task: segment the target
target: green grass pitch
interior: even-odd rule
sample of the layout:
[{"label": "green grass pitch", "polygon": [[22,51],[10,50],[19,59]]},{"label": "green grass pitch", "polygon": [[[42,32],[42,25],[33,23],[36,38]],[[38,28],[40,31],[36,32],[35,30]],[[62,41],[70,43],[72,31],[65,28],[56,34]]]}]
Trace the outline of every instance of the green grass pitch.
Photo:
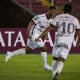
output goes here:
[{"label": "green grass pitch", "polygon": [[[52,80],[52,73],[51,71],[47,71],[43,69],[41,57],[40,55],[32,54],[28,55],[14,56],[6,63],[5,64],[4,57],[5,59],[5,54],[0,54],[0,80]],[[63,70],[59,76],[58,80],[80,80],[80,55],[69,55],[65,63]],[[52,57],[51,55],[48,55],[48,62],[51,66]]]}]

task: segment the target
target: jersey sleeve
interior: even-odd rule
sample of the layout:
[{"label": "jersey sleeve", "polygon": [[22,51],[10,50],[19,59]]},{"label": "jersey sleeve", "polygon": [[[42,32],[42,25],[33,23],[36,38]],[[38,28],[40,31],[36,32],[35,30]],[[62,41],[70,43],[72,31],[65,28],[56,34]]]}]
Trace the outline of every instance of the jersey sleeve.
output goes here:
[{"label": "jersey sleeve", "polygon": [[40,18],[38,14],[37,16],[35,16],[32,20],[36,25],[39,21],[39,17]]},{"label": "jersey sleeve", "polygon": [[78,20],[76,18],[76,23],[75,21],[76,26],[75,27],[76,29],[80,29],[80,25]]}]

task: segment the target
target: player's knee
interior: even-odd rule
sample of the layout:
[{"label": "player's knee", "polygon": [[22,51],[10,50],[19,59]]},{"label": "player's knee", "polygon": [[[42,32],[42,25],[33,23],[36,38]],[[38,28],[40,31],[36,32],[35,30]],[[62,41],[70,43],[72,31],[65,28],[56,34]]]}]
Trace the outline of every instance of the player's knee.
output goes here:
[{"label": "player's knee", "polygon": [[57,57],[53,57],[53,61],[54,60],[58,61],[58,58]]},{"label": "player's knee", "polygon": [[26,54],[30,54],[30,51],[26,51],[25,49]]},{"label": "player's knee", "polygon": [[65,59],[61,57],[59,57],[59,61],[65,62]]},{"label": "player's knee", "polygon": [[47,47],[46,48],[45,46],[44,51],[47,52]]},{"label": "player's knee", "polygon": [[47,47],[42,47],[41,50],[43,52],[47,52]]},{"label": "player's knee", "polygon": [[26,54],[30,54],[31,51],[30,51],[26,49],[25,50]]}]

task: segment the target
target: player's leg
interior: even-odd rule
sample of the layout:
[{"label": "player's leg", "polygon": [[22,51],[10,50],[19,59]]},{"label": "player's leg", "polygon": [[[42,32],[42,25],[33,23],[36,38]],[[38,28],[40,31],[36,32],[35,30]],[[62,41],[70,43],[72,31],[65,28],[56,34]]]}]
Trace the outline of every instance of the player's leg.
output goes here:
[{"label": "player's leg", "polygon": [[53,55],[52,63],[52,75],[54,78],[54,73],[56,70],[58,62],[58,57],[59,57],[58,53],[60,50],[57,46],[56,42],[55,41],[52,51],[52,57]]},{"label": "player's leg", "polygon": [[7,60],[9,59],[13,56],[21,54],[25,54],[25,48],[21,48],[21,49],[16,50],[12,52],[8,51],[7,51],[5,59],[5,62],[9,61]]},{"label": "player's leg", "polygon": [[12,52],[11,53],[12,56],[19,55],[23,55],[27,53],[27,54],[31,52],[33,50],[28,46],[25,47],[27,48],[22,48],[14,51]]},{"label": "player's leg", "polygon": [[53,76],[53,80],[58,80],[58,75],[60,74],[62,70],[64,65],[65,59],[61,57],[59,57],[58,60],[57,66],[54,72]]},{"label": "player's leg", "polygon": [[47,64],[47,48],[41,38],[40,39],[38,42],[34,42],[36,43],[35,47],[36,45],[36,48],[40,48],[41,52],[42,61],[43,63],[44,69],[49,70],[51,70],[53,68],[51,67]]},{"label": "player's leg", "polygon": [[57,57],[53,57],[52,64],[52,75],[54,78],[54,73],[57,67],[58,62],[58,58]]},{"label": "player's leg", "polygon": [[22,48],[14,51],[12,52],[10,52],[8,51],[5,58],[5,62],[9,61],[7,60],[9,59],[13,56],[18,55],[22,54],[21,55],[28,53],[30,53],[33,49],[34,46],[32,46],[33,42],[30,40],[28,40],[26,48]]},{"label": "player's leg", "polygon": [[57,66],[53,76],[54,76],[53,80],[57,80],[58,78],[58,74],[60,74],[63,68],[64,64],[65,61],[68,55],[71,48],[71,44],[67,44],[68,46],[68,48],[63,47],[59,47],[60,50],[59,55]]},{"label": "player's leg", "polygon": [[41,55],[44,68],[44,69],[48,70],[52,70],[52,66],[51,68],[47,63],[47,47],[45,45],[39,49],[41,49]]},{"label": "player's leg", "polygon": [[57,80],[58,78],[58,70],[57,72],[59,64],[59,59],[60,53],[62,48],[57,46],[56,42],[53,47],[52,54],[53,58],[52,63],[52,72],[53,80]]},{"label": "player's leg", "polygon": [[28,46],[26,46],[25,51],[26,54],[29,54],[34,50],[32,49]]},{"label": "player's leg", "polygon": [[55,42],[52,50],[52,54],[53,58],[52,61],[52,75],[54,80],[54,78],[55,72],[57,68],[58,60],[59,56],[58,53],[60,50],[57,46],[56,48],[56,44]]},{"label": "player's leg", "polygon": [[44,65],[47,64],[47,48],[48,47],[44,46],[40,48],[41,50],[41,54],[42,60]]},{"label": "player's leg", "polygon": [[18,55],[23,55],[27,53],[29,53],[33,50],[31,48],[27,46],[26,48],[21,48],[12,52],[8,51],[7,52],[5,59],[5,63],[6,62],[13,56]]},{"label": "player's leg", "polygon": [[65,59],[61,57],[57,58],[58,57],[53,57],[52,66],[52,70],[53,80],[58,80],[58,76],[62,70],[63,68]]},{"label": "player's leg", "polygon": [[65,61],[68,55],[71,48],[71,44],[67,44],[68,46],[68,48],[62,47],[61,46],[61,51],[59,53],[59,57],[57,67],[56,72],[58,72],[60,74],[63,68],[64,64]]}]

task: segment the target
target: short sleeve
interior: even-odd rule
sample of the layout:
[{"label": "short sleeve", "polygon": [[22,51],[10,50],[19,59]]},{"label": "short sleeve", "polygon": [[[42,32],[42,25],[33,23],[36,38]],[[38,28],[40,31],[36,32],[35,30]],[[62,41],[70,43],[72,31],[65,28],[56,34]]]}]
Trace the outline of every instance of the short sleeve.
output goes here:
[{"label": "short sleeve", "polygon": [[36,25],[39,21],[39,17],[40,18],[38,14],[37,16],[35,16],[32,20]]},{"label": "short sleeve", "polygon": [[78,19],[76,19],[75,25],[76,23],[75,27],[76,29],[80,29],[80,25]]}]

